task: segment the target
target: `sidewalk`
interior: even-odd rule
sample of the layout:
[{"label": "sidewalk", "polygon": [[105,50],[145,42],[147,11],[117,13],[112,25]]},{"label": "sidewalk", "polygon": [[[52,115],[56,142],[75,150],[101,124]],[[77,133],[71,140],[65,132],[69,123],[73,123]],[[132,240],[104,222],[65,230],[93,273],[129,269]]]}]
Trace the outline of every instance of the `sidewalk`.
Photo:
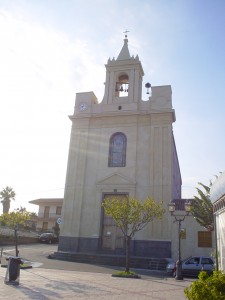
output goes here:
[{"label": "sidewalk", "polygon": [[5,285],[4,281],[6,269],[0,267],[0,299],[13,299],[17,300],[22,299],[41,299],[45,300],[52,299],[91,299],[110,300],[119,299],[124,300],[137,299],[174,300],[185,300],[183,289],[191,284],[192,280],[177,281],[172,278],[159,279],[151,277],[149,278],[135,279],[131,279],[112,277],[111,274],[94,273],[59,270],[52,269],[34,268],[25,270],[21,270],[20,279],[20,286]]}]

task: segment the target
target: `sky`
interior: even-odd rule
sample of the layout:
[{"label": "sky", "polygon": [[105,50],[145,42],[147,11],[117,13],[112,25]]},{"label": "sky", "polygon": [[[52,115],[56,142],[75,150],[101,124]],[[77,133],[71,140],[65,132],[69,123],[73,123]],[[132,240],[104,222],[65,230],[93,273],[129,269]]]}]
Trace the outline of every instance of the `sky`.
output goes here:
[{"label": "sky", "polygon": [[[105,66],[109,58],[117,57],[123,45],[124,31],[128,30],[129,49],[132,56],[139,55],[145,74],[142,85],[149,81],[152,86],[171,85],[173,106],[177,115],[173,128],[182,177],[182,198],[191,198],[195,195],[198,181],[208,185],[210,180],[214,180],[225,168],[224,158],[225,148],[224,134],[225,122],[225,0],[137,0],[50,0],[0,0],[0,190],[7,186],[12,187],[16,193],[16,198],[11,204],[11,211],[21,206],[26,207],[28,211],[37,211],[38,207],[27,202],[38,198],[63,197],[66,173],[71,124],[68,116],[73,114],[76,93],[93,91],[101,103],[104,94]],[[142,99],[147,101],[147,95],[143,91]]]}]

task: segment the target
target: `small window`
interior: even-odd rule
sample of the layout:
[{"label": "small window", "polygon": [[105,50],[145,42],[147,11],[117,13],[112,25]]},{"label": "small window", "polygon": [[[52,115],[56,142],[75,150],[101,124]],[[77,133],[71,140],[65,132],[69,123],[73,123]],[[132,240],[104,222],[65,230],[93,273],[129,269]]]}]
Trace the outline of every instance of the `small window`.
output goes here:
[{"label": "small window", "polygon": [[61,212],[62,208],[63,207],[59,206],[57,207],[56,208],[56,215],[61,215]]},{"label": "small window", "polygon": [[198,247],[212,247],[212,233],[209,231],[199,231],[198,234]]},{"label": "small window", "polygon": [[125,167],[126,165],[126,149],[127,139],[124,133],[116,133],[111,136],[109,146],[109,153],[108,166],[111,167]]},{"label": "small window", "polygon": [[188,264],[199,264],[200,258],[198,257],[194,257],[190,259],[185,263]]},{"label": "small window", "polygon": [[209,264],[213,265],[213,261],[209,258],[202,258],[202,259],[201,263],[204,264]]}]

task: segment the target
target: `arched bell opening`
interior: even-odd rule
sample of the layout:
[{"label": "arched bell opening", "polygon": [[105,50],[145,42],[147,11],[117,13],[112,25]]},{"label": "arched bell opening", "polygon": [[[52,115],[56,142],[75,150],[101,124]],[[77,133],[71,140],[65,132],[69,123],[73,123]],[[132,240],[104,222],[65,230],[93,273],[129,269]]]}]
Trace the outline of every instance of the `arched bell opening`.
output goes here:
[{"label": "arched bell opening", "polygon": [[128,75],[124,73],[119,76],[118,77],[117,82],[116,80],[115,95],[117,97],[124,97],[128,96],[129,86],[129,79]]}]

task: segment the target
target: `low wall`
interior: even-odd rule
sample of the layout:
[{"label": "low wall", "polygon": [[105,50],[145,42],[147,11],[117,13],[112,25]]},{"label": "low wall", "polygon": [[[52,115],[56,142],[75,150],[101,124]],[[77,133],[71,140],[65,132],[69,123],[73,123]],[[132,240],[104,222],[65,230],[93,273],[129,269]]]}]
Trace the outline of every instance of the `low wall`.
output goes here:
[{"label": "low wall", "polygon": [[[37,243],[39,242],[39,238],[35,237],[29,237],[19,236],[18,239],[18,244],[24,244]],[[0,246],[10,245],[14,245],[15,244],[15,240],[14,237],[10,236],[0,236]]]}]

